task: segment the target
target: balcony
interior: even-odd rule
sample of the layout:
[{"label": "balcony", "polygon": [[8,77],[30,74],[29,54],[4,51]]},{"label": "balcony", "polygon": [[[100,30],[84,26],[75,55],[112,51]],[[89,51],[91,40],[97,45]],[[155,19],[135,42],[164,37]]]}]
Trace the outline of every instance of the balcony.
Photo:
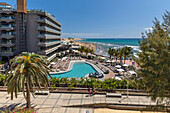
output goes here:
[{"label": "balcony", "polygon": [[49,35],[41,34],[43,35],[39,34],[37,37],[37,38],[42,39],[62,39],[60,38],[62,37],[53,35]]},{"label": "balcony", "polygon": [[47,60],[51,61],[53,59],[56,57],[56,53],[54,53],[54,54],[47,58]]},{"label": "balcony", "polygon": [[11,31],[15,29],[15,27],[10,25],[1,25],[0,28],[0,30]]},{"label": "balcony", "polygon": [[55,47],[54,47],[50,49],[43,51],[38,51],[38,54],[43,55],[47,55],[58,49],[58,48],[62,46],[60,45]]},{"label": "balcony", "polygon": [[42,31],[44,31],[57,34],[60,35],[62,34],[58,31],[47,27],[41,26],[40,25],[37,29],[37,30]]},{"label": "balcony", "polygon": [[1,36],[0,34],[0,39],[4,38],[5,39],[11,39],[15,38],[15,35],[2,34]]},{"label": "balcony", "polygon": [[0,22],[5,22],[9,23],[10,22],[14,22],[14,19],[10,17],[1,17],[0,20]]},{"label": "balcony", "polygon": [[15,11],[11,9],[7,9],[3,8],[5,9],[0,10],[0,13],[6,14],[10,15],[14,13],[12,12]]},{"label": "balcony", "polygon": [[0,56],[14,56],[15,54],[15,52],[9,51],[3,51],[5,52],[0,52]]},{"label": "balcony", "polygon": [[14,22],[14,19],[1,19],[0,17],[0,22],[5,22],[10,23]]},{"label": "balcony", "polygon": [[59,25],[60,28],[61,26],[61,24],[53,17],[48,13],[46,12],[37,12],[37,14],[45,16],[49,18],[58,25]]},{"label": "balcony", "polygon": [[60,39],[59,41],[49,42],[40,42],[39,41],[38,46],[45,47],[51,46],[54,45],[61,43]]},{"label": "balcony", "polygon": [[0,45],[0,47],[11,47],[15,46],[15,43],[9,42],[6,43],[5,41],[5,43],[1,42]]},{"label": "balcony", "polygon": [[39,18],[37,21],[37,22],[42,23],[46,23],[46,24],[51,26],[59,30],[60,32],[61,30],[61,28],[53,23],[49,21],[48,20],[43,18]]}]

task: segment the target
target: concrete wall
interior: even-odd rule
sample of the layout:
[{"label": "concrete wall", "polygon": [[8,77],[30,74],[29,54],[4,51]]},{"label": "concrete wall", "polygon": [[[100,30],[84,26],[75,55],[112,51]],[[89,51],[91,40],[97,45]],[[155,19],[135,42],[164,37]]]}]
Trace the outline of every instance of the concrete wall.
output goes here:
[{"label": "concrete wall", "polygon": [[38,44],[37,34],[38,36],[37,26],[38,28],[37,19],[38,17],[36,13],[27,13],[27,26],[26,30],[27,42],[27,51],[29,52],[33,52],[37,53],[38,49],[37,42]]}]

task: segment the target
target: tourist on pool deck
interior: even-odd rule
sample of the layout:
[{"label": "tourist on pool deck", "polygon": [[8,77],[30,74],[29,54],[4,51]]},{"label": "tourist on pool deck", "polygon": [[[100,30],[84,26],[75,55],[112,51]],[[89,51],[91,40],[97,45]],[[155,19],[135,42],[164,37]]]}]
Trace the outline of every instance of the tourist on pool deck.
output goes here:
[{"label": "tourist on pool deck", "polygon": [[88,91],[89,97],[91,94],[91,90],[89,86]]},{"label": "tourist on pool deck", "polygon": [[92,95],[95,95],[95,89],[93,85],[92,90]]}]

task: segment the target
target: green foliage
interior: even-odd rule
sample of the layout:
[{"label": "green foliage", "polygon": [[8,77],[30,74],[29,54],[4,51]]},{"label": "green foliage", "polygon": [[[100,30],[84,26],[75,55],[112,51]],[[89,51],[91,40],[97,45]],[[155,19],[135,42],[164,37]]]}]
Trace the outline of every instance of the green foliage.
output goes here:
[{"label": "green foliage", "polygon": [[85,48],[84,46],[80,46],[82,47],[78,48],[78,52],[79,50],[81,53],[85,52],[87,56],[88,53],[94,53],[94,50],[89,48]]},{"label": "green foliage", "polygon": [[124,54],[124,48],[118,48],[118,52],[120,61],[122,64],[122,58]]},{"label": "green foliage", "polygon": [[134,50],[130,47],[127,47],[127,46],[123,48],[124,59],[124,63],[125,63],[126,57],[131,57],[133,54],[132,50]]},{"label": "green foliage", "polygon": [[73,41],[70,41],[70,43],[73,43]]},{"label": "green foliage", "polygon": [[5,76],[4,74],[0,74],[0,85],[4,85],[4,81],[6,77]]},{"label": "green foliage", "polygon": [[113,47],[112,52],[113,50],[113,55],[116,59],[116,62],[119,56],[119,52],[118,49],[114,49]]},{"label": "green foliage", "polygon": [[[167,30],[167,26],[161,25],[159,21],[156,19],[155,18],[154,25],[152,28],[154,30],[146,32],[146,35],[142,34],[143,41],[139,41],[140,45],[140,50],[141,48],[142,52],[138,53],[139,59],[136,59],[136,61],[139,65],[141,67],[138,72],[138,75],[147,82],[145,84],[147,88],[147,89],[152,96],[152,99],[156,101],[158,98],[162,100],[163,101],[166,97],[166,101],[170,101],[170,37]],[[168,13],[167,19],[166,23],[168,23],[170,27],[170,13]]]},{"label": "green foliage", "polygon": [[[27,102],[27,107],[30,108],[30,93],[31,91],[34,96],[33,91],[33,87],[38,86],[38,87],[41,91],[41,87],[45,87],[47,90],[49,85],[48,75],[51,77],[49,73],[50,68],[49,70],[48,66],[50,63],[46,58],[45,56],[38,55],[38,54],[23,52],[23,53],[10,60],[9,66],[10,64],[10,69],[6,74],[5,85],[6,85],[9,87],[7,88],[8,94],[11,93],[11,98],[13,101],[13,93],[15,93],[15,97],[17,98],[17,93],[22,91],[25,98]],[[26,88],[26,94],[24,91]],[[26,95],[27,93],[27,97]]]},{"label": "green foliage", "polygon": [[[99,79],[95,79],[91,78],[93,79],[85,78],[80,78],[80,80],[78,80],[74,78],[68,79],[70,78],[53,78],[51,79],[50,80],[50,84],[52,84],[51,87],[52,88],[59,86],[69,87],[71,90],[75,88],[76,87],[94,87],[99,90],[101,89],[106,90],[122,89],[128,88],[127,87],[127,81],[125,80],[108,79],[106,79],[103,81],[97,80]],[[133,84],[137,83],[135,82],[133,82],[129,84],[129,88],[135,88]]]},{"label": "green foliage", "polygon": [[108,48],[110,49],[107,51],[106,51],[109,55],[111,60],[111,56],[114,56],[116,58],[116,62],[119,56],[120,60],[121,60],[123,56],[124,59],[124,64],[127,56],[128,57],[132,56],[133,52],[132,53],[132,48],[130,47],[126,47],[128,46],[125,47],[116,49],[112,48]]},{"label": "green foliage", "polygon": [[75,38],[69,37],[68,38],[69,40],[73,40]]},{"label": "green foliage", "polygon": [[110,49],[106,52],[109,54],[111,60],[111,56],[113,55],[113,49],[109,48]]},{"label": "green foliage", "polygon": [[0,65],[6,63],[6,61],[0,61]]}]

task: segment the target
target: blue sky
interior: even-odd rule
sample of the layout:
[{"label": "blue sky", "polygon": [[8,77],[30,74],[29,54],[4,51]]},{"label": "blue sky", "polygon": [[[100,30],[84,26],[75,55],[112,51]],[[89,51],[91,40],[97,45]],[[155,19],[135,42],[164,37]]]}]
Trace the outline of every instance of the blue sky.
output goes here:
[{"label": "blue sky", "polygon": [[[166,10],[170,11],[170,0],[28,0],[28,9],[42,9],[46,10],[50,13],[55,15],[57,20],[62,24],[62,37],[91,38],[140,38],[141,36],[141,32],[145,32],[147,28],[151,28],[153,24],[152,21],[156,16],[159,20],[162,20],[162,16],[165,11]],[[6,2],[12,5],[15,4],[16,7],[16,0],[1,0],[1,2]]]}]

